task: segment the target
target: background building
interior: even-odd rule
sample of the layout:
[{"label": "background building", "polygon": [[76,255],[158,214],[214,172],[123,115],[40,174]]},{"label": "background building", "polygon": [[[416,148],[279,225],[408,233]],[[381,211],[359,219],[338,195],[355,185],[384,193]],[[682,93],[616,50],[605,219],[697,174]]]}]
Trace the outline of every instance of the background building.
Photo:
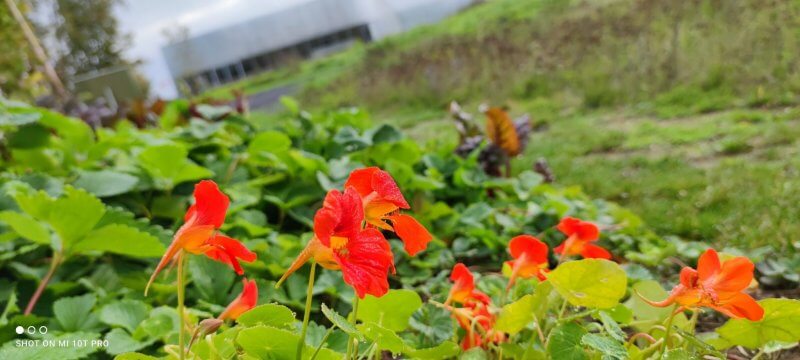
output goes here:
[{"label": "background building", "polygon": [[369,42],[428,23],[435,22],[471,4],[474,0],[313,0],[188,38],[162,47],[162,52],[173,79],[188,85],[194,92],[238,80],[251,75],[279,67],[289,61],[323,56],[345,48],[357,41]]}]

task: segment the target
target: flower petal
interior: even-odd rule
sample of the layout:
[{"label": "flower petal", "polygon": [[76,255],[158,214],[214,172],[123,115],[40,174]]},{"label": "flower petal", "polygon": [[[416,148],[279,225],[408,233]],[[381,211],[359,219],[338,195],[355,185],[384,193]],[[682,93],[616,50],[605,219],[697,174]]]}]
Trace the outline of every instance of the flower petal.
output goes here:
[{"label": "flower petal", "polygon": [[235,270],[237,274],[242,275],[244,272],[240,265],[239,260],[247,262],[253,262],[256,258],[256,254],[247,249],[241,242],[223,235],[217,235],[207,241],[211,248],[205,252],[205,255],[212,259],[229,265]]},{"label": "flower petal", "polygon": [[317,237],[325,246],[329,246],[330,237],[336,234],[348,237],[358,232],[364,219],[364,211],[361,199],[355,189],[350,186],[343,194],[337,190],[329,191],[324,201],[323,206],[315,215],[314,220],[314,232]]},{"label": "flower petal", "polygon": [[548,246],[537,238],[530,235],[520,235],[511,239],[508,246],[510,253],[513,258],[519,258],[524,253],[526,254],[528,260],[539,264],[547,262],[548,252]]},{"label": "flower petal", "polygon": [[611,253],[605,249],[599,246],[589,243],[584,244],[581,254],[585,258],[591,258],[610,259],[612,258]]},{"label": "flower petal", "polygon": [[195,204],[188,209],[186,214],[184,220],[188,222],[195,216],[195,223],[201,225],[212,225],[216,228],[221,227],[225,219],[226,212],[229,206],[229,198],[222,192],[214,181],[208,180],[203,180],[196,184],[194,191]]},{"label": "flower petal", "polygon": [[699,281],[704,282],[710,279],[718,273],[721,267],[720,261],[717,252],[713,249],[708,249],[698,258],[698,264],[697,268]]},{"label": "flower petal", "polygon": [[405,250],[409,255],[414,256],[421,251],[426,249],[427,245],[433,238],[426,228],[419,223],[416,219],[408,215],[401,214],[388,217],[392,223],[394,231],[403,242]]},{"label": "flower petal", "polygon": [[340,264],[343,275],[344,281],[352,286],[361,299],[367,294],[378,297],[383,296],[388,290],[388,272],[393,266],[393,256],[389,243],[378,230],[371,228],[362,231],[349,238],[345,249],[335,253],[335,259]]},{"label": "flower petal", "polygon": [[451,300],[462,304],[469,299],[474,289],[474,279],[473,275],[467,267],[462,263],[457,263],[451,272],[450,279],[454,283],[444,304],[449,304]]},{"label": "flower petal", "polygon": [[716,291],[723,292],[739,292],[747,288],[751,284],[753,277],[754,265],[747,257],[736,257],[722,263],[721,269],[715,278],[713,287]]},{"label": "flower petal", "polygon": [[574,234],[578,231],[578,226],[581,222],[579,219],[571,217],[564,217],[557,226],[557,229],[567,236],[570,236]]},{"label": "flower petal", "polygon": [[744,293],[738,293],[733,298],[723,305],[717,306],[712,306],[712,308],[728,316],[736,318],[745,318],[752,321],[758,321],[762,319],[764,315],[764,309],[750,296]]},{"label": "flower petal", "polygon": [[377,167],[366,167],[368,168],[357,169],[352,172],[345,183],[345,188],[350,187],[355,188],[362,197],[366,197],[374,192],[378,194],[379,198],[390,202],[402,209],[407,209],[410,207],[405,199],[396,183],[389,173]]},{"label": "flower petal", "polygon": [[251,280],[243,279],[244,286],[242,292],[235,300],[231,302],[225,310],[219,315],[218,319],[223,320],[230,319],[234,320],[244,313],[253,308],[257,304],[258,296],[258,289],[255,280]]}]

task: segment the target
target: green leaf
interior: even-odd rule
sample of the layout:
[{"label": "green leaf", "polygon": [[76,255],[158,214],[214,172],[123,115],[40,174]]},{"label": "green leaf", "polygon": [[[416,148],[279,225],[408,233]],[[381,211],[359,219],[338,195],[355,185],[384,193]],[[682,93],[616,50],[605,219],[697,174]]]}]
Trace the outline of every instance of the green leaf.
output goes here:
[{"label": "green leaf", "polygon": [[626,341],[626,335],[618,324],[607,311],[600,311],[598,315],[603,325],[604,329],[610,336],[619,341],[624,342]]},{"label": "green leaf", "polygon": [[485,350],[479,347],[476,347],[463,352],[459,358],[459,360],[488,360],[489,356]]},{"label": "green leaf", "polygon": [[430,345],[441,343],[446,340],[452,338],[454,330],[453,325],[453,320],[449,311],[438,307],[429,303],[425,303],[421,308],[414,312],[409,320],[409,324],[410,328],[420,333],[423,337],[421,343]]},{"label": "green leaf", "polygon": [[661,360],[694,360],[698,358],[694,356],[685,349],[673,349],[666,352]]},{"label": "green leaf", "polygon": [[395,354],[401,353],[405,347],[405,345],[400,337],[393,331],[387,328],[372,322],[367,322],[359,324],[358,328],[367,338],[376,343],[381,350],[387,350]]},{"label": "green leaf", "polygon": [[[102,322],[112,326],[119,326],[133,333],[140,323],[148,317],[149,313],[149,306],[144,302],[136,300],[127,300],[127,299],[108,304],[101,309],[99,317]],[[137,349],[127,350],[121,352],[134,351]]]},{"label": "green leaf", "polygon": [[103,170],[99,171],[80,171],[79,176],[73,184],[76,187],[84,189],[98,197],[108,197],[126,193],[134,189],[138,182],[138,178],[128,174],[110,170]]},{"label": "green leaf", "polygon": [[625,295],[627,287],[627,278],[625,273],[616,263],[603,259],[585,259],[563,263],[548,275],[548,280],[558,292],[563,297],[572,305],[593,308],[611,308],[618,304],[620,299]]},{"label": "green leaf", "polygon": [[[71,360],[84,359],[89,357],[89,355],[99,350],[99,347],[91,346],[70,346],[60,347],[56,346],[52,347],[39,346],[29,347],[20,347],[16,346],[15,341],[9,341],[0,348],[0,359],[27,360],[42,360],[46,359]],[[53,337],[47,337],[58,343],[63,341],[67,344],[73,344],[73,341],[90,341],[99,339],[100,335],[96,333],[75,332]]]},{"label": "green leaf", "polygon": [[409,323],[409,319],[414,312],[421,307],[422,302],[419,296],[416,292],[409,290],[390,290],[384,296],[377,298],[371,295],[367,295],[359,304],[358,318],[364,322],[373,322],[393,331],[401,331],[406,329]]},{"label": "green leaf", "polygon": [[446,341],[432,348],[410,350],[405,351],[410,358],[424,360],[438,360],[454,358],[457,356],[460,351],[460,347],[455,343],[451,341]]},{"label": "green leaf", "polygon": [[265,152],[273,154],[280,154],[289,150],[292,144],[291,139],[284,133],[276,131],[266,131],[258,134],[252,139],[248,147],[248,152],[254,156],[258,156]]},{"label": "green leaf", "polygon": [[49,209],[46,220],[60,237],[64,249],[68,248],[94,228],[105,212],[105,207],[101,201],[87,192],[67,185],[65,188],[65,196],[55,200],[49,205]]},{"label": "green leaf", "polygon": [[[674,306],[662,308],[654,307],[644,302],[639,295],[633,295],[626,301],[626,305],[631,309],[636,320],[634,327],[641,331],[648,331],[652,326],[665,320],[674,310]],[[652,300],[660,300],[665,299],[669,294],[664,290],[659,283],[653,280],[646,280],[635,283],[632,287],[634,294],[637,293],[646,298]],[[684,324],[689,321],[681,314],[676,316],[675,325]]]},{"label": "green leaf", "polygon": [[501,331],[506,332],[512,335],[517,333],[526,327],[525,326],[534,320],[534,311],[535,299],[533,295],[526,295],[514,302],[503,306],[502,310],[498,318],[494,328]]},{"label": "green leaf", "polygon": [[132,227],[126,225],[112,224],[95,230],[89,233],[71,249],[76,252],[87,251],[99,251],[137,257],[161,257],[166,250],[164,246],[156,237]]},{"label": "green leaf", "polygon": [[21,237],[36,243],[43,244],[50,244],[50,234],[48,230],[36,220],[28,215],[11,211],[0,212],[0,220],[8,225]]},{"label": "green leaf", "polygon": [[586,334],[581,339],[582,344],[599,352],[604,355],[604,359],[609,358],[623,360],[628,358],[628,353],[624,346],[619,341],[596,334]]},{"label": "green leaf", "polygon": [[722,326],[716,330],[723,338],[734,344],[753,349],[761,348],[772,342],[786,342],[797,343],[800,339],[800,300],[788,299],[769,298],[758,301],[764,310],[764,317],[758,321],[750,321],[746,319],[731,319]]},{"label": "green leaf", "polygon": [[291,328],[295,321],[295,315],[290,309],[282,305],[274,304],[263,304],[265,305],[260,305],[242,314],[237,320],[238,323],[244,326],[266,325],[274,327],[287,328]]},{"label": "green leaf", "polygon": [[97,323],[96,316],[90,313],[96,302],[95,296],[90,294],[81,296],[65,298],[61,298],[53,303],[53,309],[54,315],[59,324],[61,329],[66,332],[71,332],[92,329]]},{"label": "green leaf", "polygon": [[113,359],[116,360],[157,360],[159,359],[148,355],[147,355],[139,353],[134,353],[130,352],[132,353],[126,353],[118,355]]},{"label": "green leaf", "polygon": [[17,131],[8,135],[8,147],[24,149],[29,149],[47,146],[50,139],[50,130],[39,124],[29,124],[18,128]]},{"label": "green leaf", "polygon": [[140,165],[152,178],[156,187],[163,190],[170,190],[175,186],[186,181],[203,179],[212,177],[213,173],[209,170],[198,165],[187,158],[188,152],[185,147],[175,144],[164,144],[166,145],[149,146],[138,155]]},{"label": "green leaf", "polygon": [[[299,336],[285,330],[267,326],[256,326],[243,329],[239,332],[236,338],[236,342],[244,351],[246,358],[280,360],[296,360],[296,348],[299,341]],[[322,349],[316,359],[325,360],[341,360],[342,355],[327,349]],[[303,359],[310,359],[315,349],[306,344],[303,354]]]},{"label": "green leaf", "polygon": [[552,359],[567,360],[584,360],[588,358],[583,348],[582,341],[583,336],[587,334],[587,330],[575,323],[566,323],[552,330],[547,345],[547,351]]},{"label": "green leaf", "polygon": [[115,355],[139,350],[151,344],[155,340],[145,342],[136,340],[124,330],[118,328],[114,328],[105,335],[105,340],[108,341],[108,346],[105,350],[108,354]]},{"label": "green leaf", "polygon": [[152,310],[149,317],[141,323],[140,327],[149,337],[156,338],[165,339],[172,333],[177,333],[179,320],[178,315],[175,309],[170,307],[162,306]]},{"label": "green leaf", "polygon": [[337,313],[333,310],[329,308],[323,303],[321,306],[321,310],[325,317],[332,323],[347,334],[351,335],[360,340],[363,340],[363,335],[349,322],[342,316]]},{"label": "green leaf", "polygon": [[228,295],[233,284],[236,276],[234,272],[230,271],[227,265],[203,256],[197,256],[190,259],[189,266],[190,272],[193,283],[204,299],[219,304],[226,304],[228,299]]}]

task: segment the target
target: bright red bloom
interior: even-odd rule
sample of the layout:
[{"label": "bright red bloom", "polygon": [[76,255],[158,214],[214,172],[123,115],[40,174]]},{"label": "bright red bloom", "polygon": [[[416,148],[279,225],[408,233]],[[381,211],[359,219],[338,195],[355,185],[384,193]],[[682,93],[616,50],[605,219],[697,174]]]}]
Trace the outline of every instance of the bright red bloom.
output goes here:
[{"label": "bright red bloom", "polygon": [[565,255],[580,255],[585,258],[594,258],[611,259],[611,255],[606,249],[590,243],[598,240],[600,232],[598,228],[595,224],[570,217],[564,217],[556,228],[568,237],[563,243],[554,249],[555,253]]},{"label": "bright red bloom", "polygon": [[465,350],[475,347],[482,347],[491,343],[498,343],[505,340],[505,333],[493,329],[497,317],[490,310],[491,302],[489,297],[481,292],[473,291],[471,295],[464,302],[464,307],[458,308],[450,308],[454,318],[466,333],[461,343],[461,347]]},{"label": "bright red bloom", "polygon": [[388,272],[393,266],[393,256],[389,244],[380,232],[374,228],[362,229],[364,215],[362,201],[355,189],[348,187],[344,193],[334,189],[327,194],[323,206],[314,216],[314,230],[315,236],[295,260],[279,281],[278,285],[311,258],[327,269],[342,270],[344,281],[352,286],[361,299],[367,294],[379,297],[388,292]]},{"label": "bright red bloom", "polygon": [[664,307],[677,303],[679,307],[676,311],[706,307],[713,309],[733,318],[745,318],[756,322],[764,317],[764,310],[751,296],[743,292],[753,280],[754,264],[745,257],[736,257],[721,263],[717,252],[709,248],[698,260],[698,270],[685,266],[680,272],[680,283],[674,287],[668,298],[660,302],[655,302],[645,299],[644,300],[653,306]]},{"label": "bright red bloom", "polygon": [[258,299],[258,291],[255,280],[251,280],[243,279],[244,286],[241,294],[229,304],[227,308],[218,316],[218,319],[223,320],[231,319],[232,320],[236,320],[242,314],[255,307]]},{"label": "bright red bloom", "polygon": [[172,242],[151,276],[145,290],[145,294],[160,271],[183,250],[193,254],[204,254],[210,258],[229,265],[240,275],[244,274],[239,261],[252,262],[256,260],[256,254],[250,251],[238,241],[217,233],[224,222],[227,209],[229,205],[229,198],[220,191],[216,183],[210,180],[205,180],[196,184],[194,192],[195,203],[187,211],[184,218],[185,222],[175,234]]},{"label": "bright red bloom", "polygon": [[546,279],[545,274],[548,270],[548,246],[537,238],[530,235],[520,235],[511,239],[509,243],[509,251],[514,260],[505,261],[511,267],[512,271],[507,288],[510,288],[514,283],[517,277],[526,278],[536,277],[542,281]]},{"label": "bright red bloom", "polygon": [[451,302],[455,302],[463,304],[473,301],[488,303],[490,302],[490,298],[484,293],[475,289],[474,277],[467,267],[462,263],[457,263],[451,272],[450,279],[454,284],[449,293],[445,304],[449,304]]},{"label": "bright red bloom", "polygon": [[362,198],[367,223],[381,229],[395,232],[399,238],[403,241],[406,252],[413,256],[426,248],[428,243],[432,240],[432,235],[413,217],[400,213],[400,209],[410,209],[409,205],[402,194],[398,186],[390,174],[376,167],[368,167],[353,171],[346,181],[345,188],[353,187]]}]

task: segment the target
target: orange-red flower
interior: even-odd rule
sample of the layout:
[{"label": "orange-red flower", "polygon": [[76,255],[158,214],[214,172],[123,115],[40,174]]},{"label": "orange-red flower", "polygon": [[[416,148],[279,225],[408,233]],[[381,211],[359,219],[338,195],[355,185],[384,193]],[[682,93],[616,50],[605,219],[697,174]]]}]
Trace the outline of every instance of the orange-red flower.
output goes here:
[{"label": "orange-red flower", "polygon": [[216,183],[210,180],[205,180],[196,184],[194,191],[195,202],[187,211],[184,218],[185,222],[175,234],[172,242],[151,276],[145,290],[145,294],[160,271],[183,250],[193,254],[203,254],[214,260],[227,264],[233,268],[239,275],[244,274],[239,261],[252,262],[256,259],[256,254],[250,251],[242,244],[236,240],[217,233],[224,222],[227,209],[229,205],[229,198],[220,191]]},{"label": "orange-red flower", "polygon": [[236,320],[242,314],[255,307],[258,299],[258,291],[255,280],[251,280],[243,279],[244,288],[238,297],[232,301],[222,313],[217,318],[221,320],[228,320],[226,319]]},{"label": "orange-red flower", "polygon": [[554,249],[555,253],[565,256],[570,255],[580,255],[585,258],[597,258],[610,259],[611,255],[607,250],[591,243],[599,239],[599,229],[595,224],[570,217],[566,217],[557,225],[557,229],[566,235],[567,239],[560,245]]},{"label": "orange-red flower", "polygon": [[332,189],[327,195],[323,205],[314,218],[314,236],[279,281],[279,284],[311,258],[325,268],[333,270],[341,270],[345,282],[352,286],[361,299],[367,294],[379,297],[388,292],[388,272],[393,266],[393,256],[389,244],[380,232],[373,228],[363,229],[364,211],[361,198],[354,188],[347,188],[344,193]]},{"label": "orange-red flower", "polygon": [[528,279],[535,276],[540,280],[545,280],[545,274],[548,270],[548,246],[537,238],[530,235],[520,235],[511,239],[509,243],[509,251],[514,260],[506,261],[512,271],[508,285],[508,289],[513,285],[517,277]]},{"label": "orange-red flower", "polygon": [[474,277],[467,267],[462,263],[458,263],[454,266],[449,279],[454,283],[444,304],[448,304],[451,302],[455,302],[463,304],[467,303],[473,300],[486,303],[489,303],[490,299],[486,294],[475,289]]},{"label": "orange-red flower", "polygon": [[667,299],[659,302],[655,302],[645,299],[644,300],[653,306],[664,307],[677,303],[679,306],[676,312],[701,307],[707,307],[713,309],[733,318],[744,318],[754,321],[760,320],[764,314],[763,308],[750,296],[743,292],[753,280],[754,264],[745,257],[736,257],[721,263],[717,252],[709,248],[698,260],[697,270],[686,266],[680,272],[680,283],[674,287]]},{"label": "orange-red flower", "polygon": [[412,256],[425,249],[433,236],[413,217],[400,213],[400,209],[410,209],[409,205],[402,194],[398,186],[390,174],[376,167],[369,167],[352,171],[345,184],[345,188],[351,187],[355,189],[362,198],[367,223],[377,228],[395,232],[399,238],[403,241],[405,250]]}]

